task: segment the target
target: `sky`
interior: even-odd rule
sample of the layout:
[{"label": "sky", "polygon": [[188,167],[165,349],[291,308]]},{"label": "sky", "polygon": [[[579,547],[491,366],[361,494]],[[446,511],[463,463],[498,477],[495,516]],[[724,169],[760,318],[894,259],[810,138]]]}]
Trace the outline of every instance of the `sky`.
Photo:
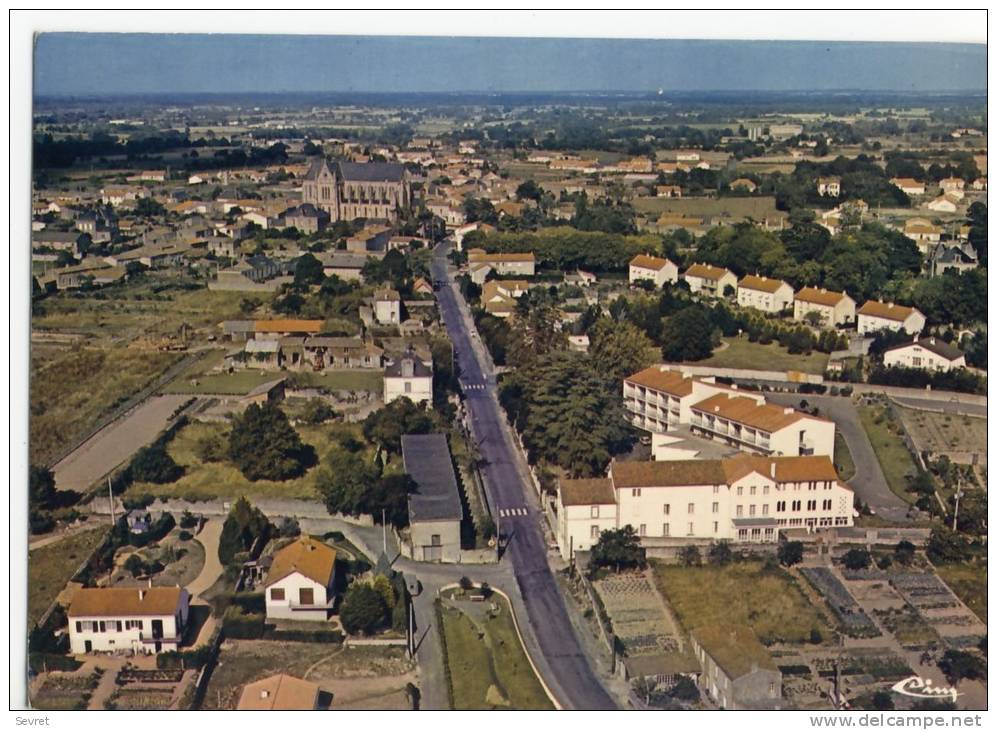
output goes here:
[{"label": "sky", "polygon": [[37,36],[35,46],[35,96],[224,92],[463,92],[672,91],[793,91],[862,90],[922,92],[951,91],[982,91],[986,89],[986,46],[981,44],[769,41],[479,38],[262,35],[48,33]]}]

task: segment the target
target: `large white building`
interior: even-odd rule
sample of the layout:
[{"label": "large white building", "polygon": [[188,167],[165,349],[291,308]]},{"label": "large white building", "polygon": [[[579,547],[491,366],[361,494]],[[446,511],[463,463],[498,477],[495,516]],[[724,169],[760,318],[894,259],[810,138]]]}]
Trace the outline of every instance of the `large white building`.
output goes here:
[{"label": "large white building", "polygon": [[735,274],[727,269],[704,264],[693,264],[684,272],[683,277],[690,287],[690,291],[712,297],[724,297],[728,286],[736,295],[737,285],[737,278]]},{"label": "large white building", "polygon": [[643,254],[639,254],[632,259],[629,264],[629,282],[633,284],[641,280],[648,280],[653,281],[656,287],[660,287],[667,283],[674,283],[678,281],[679,274],[678,267],[668,259]]},{"label": "large white building", "polygon": [[322,621],[327,620],[332,609],[334,598],[335,564],[336,550],[327,545],[305,535],[275,553],[264,584],[266,611],[267,618]]},{"label": "large white building", "polygon": [[835,428],[834,423],[790,408],[768,404],[761,394],[716,384],[711,378],[697,378],[666,369],[662,366],[652,366],[625,379],[623,385],[624,408],[628,411],[632,425],[655,434],[663,434],[687,424],[694,433],[715,441],[720,441],[745,452],[776,456],[833,455]]},{"label": "large white building", "polygon": [[883,355],[884,365],[921,369],[932,371],[945,371],[966,366],[965,356],[958,348],[935,337],[927,337],[893,347],[885,351]]},{"label": "large white building", "polygon": [[778,313],[793,306],[794,290],[789,284],[782,280],[750,275],[742,278],[737,284],[737,302],[739,306],[755,308],[768,313]]},{"label": "large white building", "polygon": [[398,292],[391,289],[383,289],[376,292],[373,298],[373,307],[375,320],[378,324],[387,325],[398,325],[401,321],[401,298]]},{"label": "large white building", "polygon": [[646,545],[699,540],[728,540],[739,543],[776,542],[781,528],[822,528],[853,525],[853,491],[839,479],[829,456],[771,457],[740,455],[728,459],[649,462],[613,461],[606,479],[561,480],[557,498],[557,542],[563,558],[570,558],[572,550],[590,550],[603,531],[630,525]]},{"label": "large white building", "polygon": [[487,253],[482,249],[471,249],[468,253],[468,265],[470,277],[474,283],[483,284],[489,273],[493,272],[501,276],[524,276],[531,277],[535,275],[535,256],[533,252],[517,253]]},{"label": "large white building", "polygon": [[794,319],[798,321],[807,321],[807,314],[815,311],[821,318],[821,327],[830,328],[853,323],[856,316],[856,302],[846,293],[806,287],[796,293],[793,304],[794,310]]},{"label": "large white building", "polygon": [[859,334],[868,334],[883,330],[898,331],[902,329],[909,334],[914,335],[919,334],[923,329],[926,323],[926,317],[916,309],[895,304],[891,302],[885,303],[881,301],[869,300],[862,305],[857,312],[857,329]]},{"label": "large white building", "polygon": [[74,595],[68,611],[70,646],[71,653],[113,652],[156,653],[178,649],[187,623],[189,604],[189,592],[179,587],[144,587],[138,588],[106,587],[102,588],[82,588]]}]

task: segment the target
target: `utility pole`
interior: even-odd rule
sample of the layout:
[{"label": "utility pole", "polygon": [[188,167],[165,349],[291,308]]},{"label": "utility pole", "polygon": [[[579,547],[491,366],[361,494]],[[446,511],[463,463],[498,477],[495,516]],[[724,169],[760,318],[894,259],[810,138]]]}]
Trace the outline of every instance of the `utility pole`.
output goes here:
[{"label": "utility pole", "polygon": [[383,551],[386,557],[387,555],[387,549],[386,526],[386,510],[382,507],[382,525],[383,547]]},{"label": "utility pole", "polygon": [[952,528],[954,532],[957,531],[957,525],[959,506],[962,490],[962,484],[961,479],[959,479],[957,491],[954,497],[955,504],[954,509],[953,520],[953,524]]},{"label": "utility pole", "polygon": [[110,476],[108,476],[108,491],[109,497],[110,517],[112,529],[115,524],[115,515],[113,495],[112,485]]}]

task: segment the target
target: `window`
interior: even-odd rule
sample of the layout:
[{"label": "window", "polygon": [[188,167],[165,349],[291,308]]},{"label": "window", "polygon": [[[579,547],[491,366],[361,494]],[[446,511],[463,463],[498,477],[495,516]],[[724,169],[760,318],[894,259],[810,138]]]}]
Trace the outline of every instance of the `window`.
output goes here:
[{"label": "window", "polygon": [[431,537],[431,546],[441,546],[442,544],[441,539],[441,535],[437,534],[433,534]]},{"label": "window", "polygon": [[714,534],[718,533],[719,529],[719,523],[715,521],[713,523],[713,530]]},{"label": "window", "polygon": [[285,590],[282,588],[271,588],[270,594],[271,600],[276,601],[281,601],[285,600]]},{"label": "window", "polygon": [[693,529],[693,522],[689,522],[688,524],[688,528],[687,535],[693,535],[694,530]]},{"label": "window", "polygon": [[670,524],[668,523],[664,523],[663,526],[663,536],[666,537],[670,536]]},{"label": "window", "polygon": [[792,510],[795,511],[800,511],[801,507],[801,503],[802,504],[800,500],[794,500],[792,503]]},{"label": "window", "polygon": [[404,392],[407,393],[411,393],[412,389],[412,385],[411,382],[406,381],[404,384]]},{"label": "window", "polygon": [[591,517],[594,518],[598,518],[599,516],[599,507],[598,505],[595,505],[591,506]]},{"label": "window", "polygon": [[774,529],[772,528],[765,528],[765,538],[766,540],[770,540],[773,538],[774,534]]},{"label": "window", "polygon": [[713,502],[712,504],[712,508],[711,512],[715,514],[719,512],[719,503],[717,502]]},{"label": "window", "polygon": [[125,630],[132,630],[136,629],[141,630],[143,627],[143,622],[140,620],[129,620],[125,622]]},{"label": "window", "polygon": [[784,501],[777,501],[776,506],[776,511],[778,512],[782,512],[786,511],[786,502]]},{"label": "window", "polygon": [[713,492],[714,494],[718,494],[720,490],[720,489],[719,485],[714,485],[713,488]]},{"label": "window", "polygon": [[639,530],[638,532],[641,537],[646,536],[646,524],[640,524],[639,526]]},{"label": "window", "polygon": [[311,588],[299,588],[299,601],[300,605],[314,605],[314,590]]},{"label": "window", "polygon": [[750,505],[749,510],[749,516],[754,517],[756,513],[756,506],[754,505]]},{"label": "window", "polygon": [[632,494],[632,497],[640,497],[641,495],[641,489],[639,488],[635,488],[631,490]]},{"label": "window", "polygon": [[817,507],[817,501],[815,500],[808,500],[807,505],[808,512],[809,511],[815,511]]},{"label": "window", "polygon": [[664,515],[669,515],[670,513],[670,504],[664,504],[663,507],[663,511]]},{"label": "window", "polygon": [[828,510],[832,509],[832,500],[828,499],[827,500],[823,500],[823,508],[824,510]]},{"label": "window", "polygon": [[755,486],[751,486],[750,489],[750,494],[751,496],[755,496],[756,495],[757,487]]},{"label": "window", "polygon": [[769,505],[765,503],[762,507],[762,515],[766,517],[769,513]]},{"label": "window", "polygon": [[738,530],[738,539],[741,540],[746,540],[748,535],[747,529],[743,529],[743,528]]},{"label": "window", "polygon": [[689,503],[688,506],[688,511],[687,509],[688,514],[694,514],[694,510],[695,504],[693,503]]},{"label": "window", "polygon": [[593,540],[597,540],[599,536],[599,527],[595,525],[591,526],[590,535]]},{"label": "window", "polygon": [[736,492],[737,496],[742,496],[743,494],[743,487],[738,486]]},{"label": "window", "polygon": [[768,495],[769,493],[770,488],[769,485],[764,485],[763,488],[763,495]]},{"label": "window", "polygon": [[738,517],[742,517],[743,515],[743,505],[737,505],[736,508],[736,516]]}]

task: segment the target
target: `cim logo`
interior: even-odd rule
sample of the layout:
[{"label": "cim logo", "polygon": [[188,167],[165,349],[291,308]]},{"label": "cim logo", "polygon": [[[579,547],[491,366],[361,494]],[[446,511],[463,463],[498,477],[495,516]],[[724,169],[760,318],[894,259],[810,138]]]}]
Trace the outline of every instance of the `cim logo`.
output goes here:
[{"label": "cim logo", "polygon": [[932,686],[932,680],[916,676],[912,676],[898,682],[892,687],[893,691],[903,695],[920,699],[950,699],[953,703],[960,694],[954,687],[938,687]]}]

